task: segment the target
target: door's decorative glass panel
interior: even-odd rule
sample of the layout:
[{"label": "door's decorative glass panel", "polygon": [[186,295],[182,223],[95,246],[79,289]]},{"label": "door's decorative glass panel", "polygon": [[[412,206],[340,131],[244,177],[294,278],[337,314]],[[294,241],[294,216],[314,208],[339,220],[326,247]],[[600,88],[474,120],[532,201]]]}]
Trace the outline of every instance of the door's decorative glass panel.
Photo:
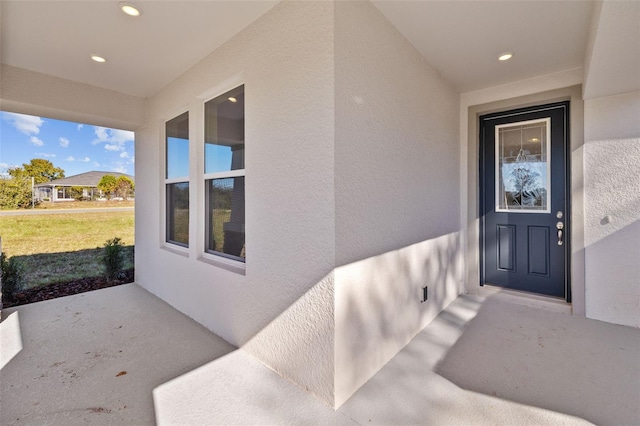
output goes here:
[{"label": "door's decorative glass panel", "polygon": [[496,172],[496,212],[509,212],[546,213],[550,212],[550,120],[548,119],[536,120],[496,126]]}]

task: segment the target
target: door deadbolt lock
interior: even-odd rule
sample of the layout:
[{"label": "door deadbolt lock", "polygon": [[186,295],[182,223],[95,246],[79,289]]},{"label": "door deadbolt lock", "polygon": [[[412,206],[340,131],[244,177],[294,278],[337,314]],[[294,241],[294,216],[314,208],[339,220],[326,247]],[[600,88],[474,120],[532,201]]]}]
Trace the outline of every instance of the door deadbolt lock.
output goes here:
[{"label": "door deadbolt lock", "polygon": [[562,230],[564,227],[564,226],[563,222],[559,221],[556,223],[556,227],[558,230]]}]

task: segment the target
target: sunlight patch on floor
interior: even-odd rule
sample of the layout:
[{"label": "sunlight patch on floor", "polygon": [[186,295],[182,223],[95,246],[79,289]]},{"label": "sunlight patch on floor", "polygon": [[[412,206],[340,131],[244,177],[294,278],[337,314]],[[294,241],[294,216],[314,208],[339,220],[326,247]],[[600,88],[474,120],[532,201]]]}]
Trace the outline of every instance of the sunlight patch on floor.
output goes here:
[{"label": "sunlight patch on floor", "polygon": [[0,353],[0,370],[14,357],[22,350],[22,342],[19,315],[16,310],[0,323],[0,340],[2,343]]}]

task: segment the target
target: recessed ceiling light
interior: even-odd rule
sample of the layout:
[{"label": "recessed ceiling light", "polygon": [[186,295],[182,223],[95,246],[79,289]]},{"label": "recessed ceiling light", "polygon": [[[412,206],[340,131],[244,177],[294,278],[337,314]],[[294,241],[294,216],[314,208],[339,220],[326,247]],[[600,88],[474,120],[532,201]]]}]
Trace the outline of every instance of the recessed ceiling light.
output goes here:
[{"label": "recessed ceiling light", "polygon": [[234,103],[238,102],[236,101],[238,100],[234,97],[229,97],[228,100]]},{"label": "recessed ceiling light", "polygon": [[137,17],[141,15],[142,13],[141,9],[131,3],[127,2],[120,2],[118,4],[121,10],[126,14],[130,16]]},{"label": "recessed ceiling light", "polygon": [[504,52],[498,56],[498,60],[501,61],[506,61],[512,58],[513,57],[513,53],[511,52]]},{"label": "recessed ceiling light", "polygon": [[105,63],[107,61],[104,57],[97,55],[93,54],[95,55],[91,55],[91,59],[96,62],[103,63]]}]

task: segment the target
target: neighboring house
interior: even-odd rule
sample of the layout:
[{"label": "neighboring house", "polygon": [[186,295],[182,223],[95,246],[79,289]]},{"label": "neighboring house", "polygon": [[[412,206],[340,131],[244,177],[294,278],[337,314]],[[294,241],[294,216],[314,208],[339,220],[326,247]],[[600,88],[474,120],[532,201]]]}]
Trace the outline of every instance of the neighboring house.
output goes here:
[{"label": "neighboring house", "polygon": [[[524,290],[554,302],[575,315],[636,327],[640,327],[640,194],[640,66],[637,35],[640,12],[639,2],[490,2],[283,1],[262,2],[194,2],[180,10],[181,2],[140,2],[146,10],[140,21],[112,13],[112,2],[3,2],[3,53],[1,109],[136,131],[136,252],[136,282],[333,407],[339,407],[460,293],[489,294],[488,287]],[[105,64],[83,64],[90,53],[112,54]],[[513,60],[500,64],[495,57],[507,49],[515,53]],[[47,34],[47,38],[32,37],[29,28]],[[70,44],[67,33],[84,43]]]},{"label": "neighboring house", "polygon": [[90,199],[101,198],[105,195],[96,187],[104,175],[111,175],[117,178],[124,176],[134,181],[134,177],[127,174],[115,172],[91,171],[35,185],[35,196],[37,200],[54,202],[61,201],[74,201],[76,193],[69,189],[74,188],[82,188],[82,197]]}]

